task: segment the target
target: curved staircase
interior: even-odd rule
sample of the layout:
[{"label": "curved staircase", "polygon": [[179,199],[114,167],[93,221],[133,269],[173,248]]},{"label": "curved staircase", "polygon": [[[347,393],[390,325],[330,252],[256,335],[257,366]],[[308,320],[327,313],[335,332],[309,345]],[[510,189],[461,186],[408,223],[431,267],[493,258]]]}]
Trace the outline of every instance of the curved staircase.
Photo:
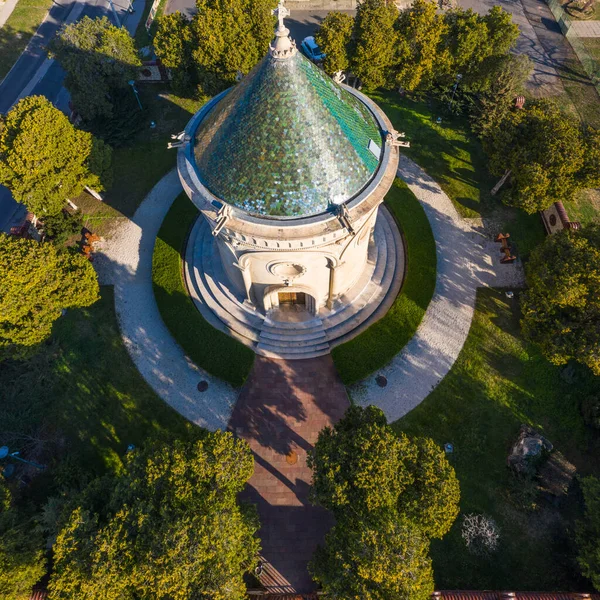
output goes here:
[{"label": "curved staircase", "polygon": [[235,289],[224,284],[228,281],[209,227],[203,218],[199,217],[193,227],[188,240],[184,267],[185,281],[190,295],[199,311],[211,325],[251,347],[258,354],[273,358],[296,359],[311,358],[329,353],[332,347],[352,339],[384,315],[392,304],[400,289],[404,274],[405,260],[403,243],[395,221],[385,206],[380,206],[374,236],[370,242],[367,265],[362,275],[349,291],[336,300],[332,308],[321,308],[319,316],[299,322],[276,321],[277,309],[271,310],[265,315],[249,303]]}]

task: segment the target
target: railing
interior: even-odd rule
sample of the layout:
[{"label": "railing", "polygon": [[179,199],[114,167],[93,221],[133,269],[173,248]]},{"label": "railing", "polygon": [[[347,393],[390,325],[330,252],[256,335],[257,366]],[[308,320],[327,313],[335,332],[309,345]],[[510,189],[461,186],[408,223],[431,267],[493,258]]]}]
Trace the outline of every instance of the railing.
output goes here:
[{"label": "railing", "polygon": [[590,54],[581,37],[573,26],[573,21],[561,4],[559,0],[546,0],[549,7],[565,36],[570,43],[577,56],[593,84],[600,94],[600,63]]}]

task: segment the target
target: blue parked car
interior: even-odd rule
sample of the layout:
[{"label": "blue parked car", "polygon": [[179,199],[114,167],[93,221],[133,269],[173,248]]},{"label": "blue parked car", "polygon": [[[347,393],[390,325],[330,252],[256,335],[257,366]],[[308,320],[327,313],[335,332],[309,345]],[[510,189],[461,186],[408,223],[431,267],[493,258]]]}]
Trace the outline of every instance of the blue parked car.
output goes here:
[{"label": "blue parked car", "polygon": [[322,62],[325,57],[325,55],[321,50],[315,41],[314,36],[308,36],[302,41],[301,45],[301,49],[304,54],[313,62]]}]

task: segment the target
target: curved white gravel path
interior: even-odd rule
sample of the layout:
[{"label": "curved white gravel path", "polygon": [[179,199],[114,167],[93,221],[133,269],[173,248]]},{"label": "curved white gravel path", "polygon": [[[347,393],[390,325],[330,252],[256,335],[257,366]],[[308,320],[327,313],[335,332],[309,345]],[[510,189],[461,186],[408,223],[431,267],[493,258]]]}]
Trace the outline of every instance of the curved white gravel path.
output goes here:
[{"label": "curved white gravel path", "polygon": [[523,286],[523,275],[520,263],[500,265],[499,246],[459,216],[451,201],[436,182],[411,160],[402,155],[398,173],[421,203],[429,220],[436,241],[437,275],[434,296],[415,335],[395,358],[375,375],[384,375],[389,383],[382,389],[372,376],[353,386],[350,391],[353,401],[363,405],[376,405],[383,409],[390,422],[403,416],[422,402],[450,370],[457,358],[467,338],[474,312],[477,286]]},{"label": "curved white gravel path", "polygon": [[[382,408],[390,422],[398,419],[422,402],[450,370],[465,343],[473,317],[477,286],[523,286],[523,274],[520,264],[504,265],[499,264],[499,246],[458,215],[451,201],[436,182],[411,160],[402,155],[398,173],[421,203],[429,220],[436,241],[437,275],[434,296],[414,337],[388,365],[377,373],[385,376],[389,382],[385,388],[378,387],[374,375],[350,388],[353,400],[362,405],[374,404]],[[207,373],[193,364],[173,338],[160,317],[152,288],[152,257],[155,239],[164,218],[176,196],[183,190],[174,169],[152,189],[134,215],[98,253],[95,263],[101,284],[113,284],[115,289],[115,305],[124,343],[141,374],[158,395],[176,410],[194,423],[212,430],[226,428],[239,391]],[[201,393],[196,388],[202,379],[209,383],[208,391]]]},{"label": "curved white gravel path", "polygon": [[[152,285],[152,257],[155,240],[163,220],[174,200],[182,190],[175,168],[159,181],[140,205],[131,221],[127,221],[99,252],[94,264],[98,272],[101,284],[113,284],[115,291],[115,307],[125,345],[135,364],[146,381],[163,400],[188,419],[198,425],[213,430],[226,428],[238,394],[236,389],[194,365],[175,341],[162,321],[155,300]],[[196,385],[203,380],[207,381],[209,385],[207,392],[199,392]]]}]

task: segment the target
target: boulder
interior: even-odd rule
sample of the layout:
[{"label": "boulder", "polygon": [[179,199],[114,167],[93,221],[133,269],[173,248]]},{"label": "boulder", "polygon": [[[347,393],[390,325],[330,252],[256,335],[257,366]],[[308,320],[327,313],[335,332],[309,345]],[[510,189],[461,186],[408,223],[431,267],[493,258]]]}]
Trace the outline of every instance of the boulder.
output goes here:
[{"label": "boulder", "polygon": [[536,465],[545,454],[551,452],[553,448],[551,442],[527,425],[522,425],[519,431],[518,437],[507,460],[508,466],[518,474],[529,475],[535,475]]}]

